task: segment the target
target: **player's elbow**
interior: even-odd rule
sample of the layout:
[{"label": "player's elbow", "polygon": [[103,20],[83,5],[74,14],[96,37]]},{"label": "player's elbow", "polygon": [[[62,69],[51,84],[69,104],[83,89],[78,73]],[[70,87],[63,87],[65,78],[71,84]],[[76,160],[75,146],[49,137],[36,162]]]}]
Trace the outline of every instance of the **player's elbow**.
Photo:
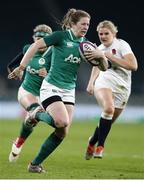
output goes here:
[{"label": "player's elbow", "polygon": [[138,67],[138,64],[136,63],[134,64],[133,65],[131,69],[133,71],[137,71]]},{"label": "player's elbow", "polygon": [[132,62],[131,65],[131,70],[133,71],[137,71],[138,67],[138,63],[136,58],[134,57]]},{"label": "player's elbow", "polygon": [[138,67],[138,66],[134,68],[133,67],[133,71],[137,71]]}]

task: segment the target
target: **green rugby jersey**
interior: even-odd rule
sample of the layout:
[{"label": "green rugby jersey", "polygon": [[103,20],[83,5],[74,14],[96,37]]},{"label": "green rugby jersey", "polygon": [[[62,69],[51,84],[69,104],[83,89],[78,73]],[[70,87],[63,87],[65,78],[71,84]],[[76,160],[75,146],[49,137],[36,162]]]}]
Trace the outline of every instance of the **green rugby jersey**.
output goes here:
[{"label": "green rugby jersey", "polygon": [[[26,90],[33,94],[33,95],[38,96],[40,95],[40,89],[42,82],[44,78],[38,75],[39,71],[39,69],[44,68],[46,68],[47,72],[48,72],[50,68],[51,60],[52,48],[50,47],[44,52],[37,52],[29,62],[26,68],[26,70],[23,82],[22,83],[22,87]],[[29,47],[31,45],[26,45],[23,49],[23,53],[25,53]]]},{"label": "green rugby jersey", "polygon": [[64,31],[58,31],[54,32],[50,35],[45,37],[44,38],[45,43],[49,46],[53,45],[52,52],[51,66],[48,74],[45,78],[46,81],[60,88],[65,89],[71,89],[75,88],[76,84],[77,74],[78,69],[82,60],[79,51],[79,43],[86,40],[86,38],[84,37],[79,38],[75,37],[71,30],[68,30]]}]

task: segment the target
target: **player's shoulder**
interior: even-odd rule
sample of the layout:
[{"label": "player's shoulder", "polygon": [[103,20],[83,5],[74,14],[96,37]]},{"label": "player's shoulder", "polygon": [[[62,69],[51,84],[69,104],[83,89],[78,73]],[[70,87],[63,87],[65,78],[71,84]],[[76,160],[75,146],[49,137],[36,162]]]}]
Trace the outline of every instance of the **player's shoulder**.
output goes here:
[{"label": "player's shoulder", "polygon": [[47,39],[48,38],[49,40],[49,36],[51,38],[52,36],[52,38],[60,40],[64,38],[65,37],[67,32],[62,30],[59,30],[55,31],[50,35],[43,38]]},{"label": "player's shoulder", "polygon": [[56,30],[58,31],[54,31],[51,35],[60,36],[62,36],[68,33],[67,32],[66,30]]},{"label": "player's shoulder", "polygon": [[115,42],[121,45],[121,46],[125,45],[129,45],[129,44],[126,40],[118,38],[114,41],[117,41]]},{"label": "player's shoulder", "polygon": [[118,49],[120,50],[118,51],[125,52],[127,53],[132,51],[131,48],[131,47],[128,42],[123,39],[116,39],[117,42],[114,44],[114,48],[115,47]]}]

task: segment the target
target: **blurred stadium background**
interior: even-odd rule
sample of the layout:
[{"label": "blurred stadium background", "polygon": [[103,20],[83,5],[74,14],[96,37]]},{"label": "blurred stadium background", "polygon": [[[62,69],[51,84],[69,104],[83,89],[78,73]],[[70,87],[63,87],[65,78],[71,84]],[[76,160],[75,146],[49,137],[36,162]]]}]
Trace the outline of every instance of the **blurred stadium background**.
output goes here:
[{"label": "blurred stadium background", "polygon": [[[143,9],[142,2],[137,3],[136,1],[128,2],[130,1],[116,1],[112,0],[108,1],[97,1],[91,0],[87,1],[81,0],[75,0],[71,1],[65,0],[41,0],[19,1],[15,0],[11,1],[5,0],[6,1],[1,0],[0,15],[1,29],[0,27],[1,41],[0,45],[1,53],[0,80],[0,118],[7,118],[9,117],[14,118],[23,114],[23,112],[17,101],[17,90],[21,82],[7,79],[7,72],[6,68],[7,64],[16,54],[20,52],[25,44],[32,42],[32,29],[38,24],[44,23],[50,25],[53,30],[59,30],[61,25],[57,24],[57,20],[61,20],[69,8],[83,9],[90,13],[92,18],[90,28],[87,36],[89,40],[98,44],[99,42],[96,31],[96,26],[98,22],[105,19],[112,20],[118,27],[119,31],[118,36],[123,39],[129,42],[138,60],[139,66],[138,71],[133,73],[132,93],[127,107],[122,116],[126,119],[135,120],[138,118],[143,121],[144,115],[143,109],[144,101],[144,89],[143,66],[144,65],[143,58],[143,34],[144,30],[142,25],[143,19]],[[82,118],[86,119],[87,117],[96,116],[100,111],[93,97],[88,96],[85,91],[89,77],[91,68],[88,64],[83,64],[80,69],[77,84],[76,102],[77,104],[75,114],[75,118]]]}]

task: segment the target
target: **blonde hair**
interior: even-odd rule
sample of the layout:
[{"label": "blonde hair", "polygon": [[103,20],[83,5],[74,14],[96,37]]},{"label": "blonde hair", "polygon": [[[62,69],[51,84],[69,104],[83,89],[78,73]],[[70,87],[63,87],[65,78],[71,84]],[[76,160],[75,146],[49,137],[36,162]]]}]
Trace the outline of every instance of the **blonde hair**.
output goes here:
[{"label": "blonde hair", "polygon": [[34,33],[38,32],[42,32],[49,33],[49,34],[53,32],[52,31],[51,27],[45,24],[39,24],[41,25],[37,25],[33,30]]},{"label": "blonde hair", "polygon": [[70,8],[64,17],[63,20],[61,24],[62,25],[62,29],[67,29],[71,28],[72,23],[75,24],[83,17],[88,17],[90,19],[91,18],[90,14],[85,11],[81,10],[77,10],[73,8],[71,8],[71,10]]},{"label": "blonde hair", "polygon": [[98,24],[96,31],[97,30],[98,33],[101,28],[106,28],[110,30],[113,34],[117,34],[118,31],[117,26],[115,26],[113,22],[108,20],[105,20],[101,22]]}]

